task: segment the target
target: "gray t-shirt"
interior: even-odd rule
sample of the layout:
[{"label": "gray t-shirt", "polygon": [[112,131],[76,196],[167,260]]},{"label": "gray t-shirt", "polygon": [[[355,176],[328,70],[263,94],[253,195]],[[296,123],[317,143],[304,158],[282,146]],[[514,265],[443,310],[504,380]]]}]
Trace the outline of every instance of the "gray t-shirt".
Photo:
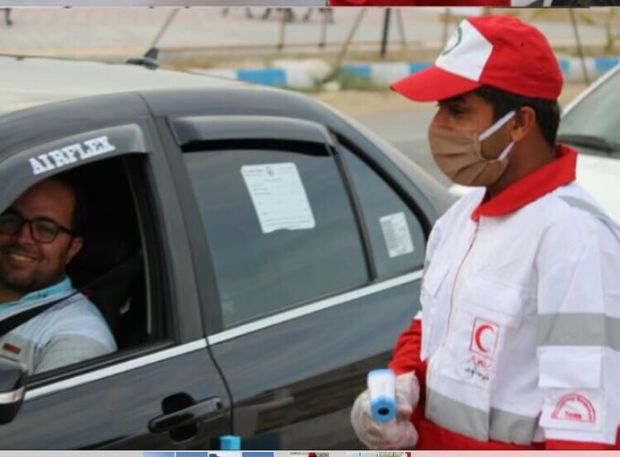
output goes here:
[{"label": "gray t-shirt", "polygon": [[[67,293],[51,295],[42,299],[15,305],[10,311],[14,312],[21,307],[47,303],[68,295],[68,298],[60,302],[16,328],[0,339],[0,355],[23,363],[27,366],[29,374],[35,374],[116,351],[117,347],[113,336],[102,315],[93,303],[80,293],[71,296]],[[5,317],[0,313],[0,319]]]}]

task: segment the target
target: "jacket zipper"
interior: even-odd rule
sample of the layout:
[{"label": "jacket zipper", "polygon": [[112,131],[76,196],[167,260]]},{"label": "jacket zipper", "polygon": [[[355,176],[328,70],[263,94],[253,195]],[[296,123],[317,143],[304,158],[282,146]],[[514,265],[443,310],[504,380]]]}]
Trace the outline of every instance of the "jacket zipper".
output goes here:
[{"label": "jacket zipper", "polygon": [[[468,247],[458,267],[452,286],[450,297],[450,303],[448,319],[447,328],[440,346],[445,347],[447,338],[449,334],[450,330],[453,306],[454,295],[455,287],[463,265],[471,250],[476,239],[479,227],[479,222],[476,222],[476,226]],[[432,378],[434,371],[433,367],[436,357],[431,357],[428,361],[428,366],[427,371],[429,378],[427,385],[427,391],[432,382],[430,378],[431,376]]]},{"label": "jacket zipper", "polygon": [[468,247],[457,269],[455,277],[453,281],[452,286],[450,297],[450,302],[448,320],[447,327],[443,341],[441,346],[444,346],[450,331],[452,317],[454,304],[454,297],[456,285],[463,266],[467,258],[471,251],[473,246],[476,239],[479,228],[479,222],[476,222],[475,230],[471,239]]}]

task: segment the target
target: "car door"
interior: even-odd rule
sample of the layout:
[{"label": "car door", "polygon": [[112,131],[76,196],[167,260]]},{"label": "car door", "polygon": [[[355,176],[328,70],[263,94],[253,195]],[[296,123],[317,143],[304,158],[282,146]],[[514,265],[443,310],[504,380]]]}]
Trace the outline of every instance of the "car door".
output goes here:
[{"label": "car door", "polygon": [[[106,107],[97,104],[74,106],[68,103],[54,111],[24,111],[18,116],[0,117],[0,144],[10,145],[1,152],[0,177],[4,190],[0,204],[2,211],[21,193],[34,183],[67,170],[78,173],[81,167],[90,167],[90,174],[103,186],[119,186],[118,182],[97,175],[97,170],[110,170],[106,165],[117,160],[119,169],[125,174],[132,192],[124,197],[134,206],[139,227],[144,288],[141,292],[144,322],[137,323],[146,330],[144,337],[138,344],[127,346],[114,353],[31,377],[28,381],[25,399],[15,419],[0,427],[0,447],[4,449],[61,449],[84,448],[161,449],[214,448],[218,436],[230,431],[229,402],[225,387],[209,353],[202,327],[198,293],[193,277],[190,250],[167,164],[158,142],[155,128],[138,96],[121,98],[125,106],[135,103],[141,116],[128,122],[117,112],[112,125],[96,126],[97,115]],[[33,129],[18,129],[18,126],[39,125],[46,135],[38,137]],[[90,208],[96,214],[102,208]],[[122,308],[130,306],[128,298]],[[25,136],[19,139],[16,132],[20,132]]]},{"label": "car door", "polygon": [[251,115],[169,117],[172,132],[167,145],[179,192],[188,197],[183,206],[186,219],[195,221],[191,235],[193,252],[204,295],[205,323],[211,348],[233,392],[235,433],[241,435],[243,449],[349,449],[361,447],[350,426],[349,415],[353,399],[364,389],[366,372],[386,365],[398,333],[406,328],[419,307],[418,297],[425,243],[423,215],[415,212],[375,164],[352,145],[347,145],[322,124],[299,118]]}]

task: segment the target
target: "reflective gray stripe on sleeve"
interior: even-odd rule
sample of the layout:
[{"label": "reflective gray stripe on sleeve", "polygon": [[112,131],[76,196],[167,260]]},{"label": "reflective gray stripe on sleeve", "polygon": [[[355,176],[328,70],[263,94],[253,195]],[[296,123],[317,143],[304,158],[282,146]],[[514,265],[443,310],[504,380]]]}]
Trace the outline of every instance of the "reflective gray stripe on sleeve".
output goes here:
[{"label": "reflective gray stripe on sleeve", "polygon": [[535,432],[537,424],[537,419],[532,417],[524,416],[497,409],[491,409],[491,418],[490,439],[500,441],[524,445],[528,445],[532,442]]},{"label": "reflective gray stripe on sleeve", "polygon": [[491,409],[491,414],[449,398],[428,388],[426,407],[426,417],[437,425],[463,435],[482,441],[495,440],[510,443],[528,445],[532,442],[537,423],[537,418],[524,416],[497,409]]},{"label": "reflective gray stripe on sleeve", "polygon": [[559,197],[571,206],[579,208],[589,213],[598,218],[603,220],[607,220],[611,221],[611,219],[600,209],[586,200],[576,197],[566,196]]},{"label": "reflective gray stripe on sleeve", "polygon": [[429,388],[427,392],[426,413],[426,417],[437,425],[458,433],[483,441],[488,440],[489,430],[489,414],[486,412],[461,403],[447,397]]},{"label": "reflective gray stripe on sleeve", "polygon": [[586,200],[577,197],[567,196],[559,197],[571,206],[579,208],[589,213],[606,224],[619,243],[620,241],[620,228],[616,222],[600,209]]},{"label": "reflective gray stripe on sleeve", "polygon": [[620,352],[620,318],[613,318],[602,314],[564,313],[562,314],[553,314],[539,315],[538,346],[605,346]]}]

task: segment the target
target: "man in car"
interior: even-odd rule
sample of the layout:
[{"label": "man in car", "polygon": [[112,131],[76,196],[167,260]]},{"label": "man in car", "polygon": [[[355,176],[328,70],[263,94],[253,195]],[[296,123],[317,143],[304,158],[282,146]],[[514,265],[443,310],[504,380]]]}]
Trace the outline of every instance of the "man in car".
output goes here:
[{"label": "man in car", "polygon": [[360,439],[372,448],[411,448],[426,449],[576,449],[620,448],[618,437],[620,418],[620,347],[616,336],[620,334],[620,230],[598,207],[588,193],[575,183],[576,151],[554,142],[559,120],[558,97],[563,86],[560,68],[546,39],[538,30],[514,18],[489,16],[464,20],[432,66],[393,84],[392,89],[415,101],[438,101],[438,109],[428,129],[429,144],[436,163],[453,182],[474,188],[447,211],[434,226],[427,245],[427,260],[421,295],[422,313],[399,338],[389,367],[396,373],[397,419],[389,422],[372,421],[368,391],[358,396],[350,417]]},{"label": "man in car", "polygon": [[75,290],[65,272],[66,266],[82,247],[83,239],[80,235],[80,212],[77,207],[77,196],[72,186],[60,179],[50,178],[34,185],[13,202],[0,216],[0,322],[26,308],[42,306],[53,303],[50,307],[12,330],[0,338],[0,355],[25,363],[30,373],[38,373],[115,351],[116,345],[113,336],[99,311],[86,297]]}]

